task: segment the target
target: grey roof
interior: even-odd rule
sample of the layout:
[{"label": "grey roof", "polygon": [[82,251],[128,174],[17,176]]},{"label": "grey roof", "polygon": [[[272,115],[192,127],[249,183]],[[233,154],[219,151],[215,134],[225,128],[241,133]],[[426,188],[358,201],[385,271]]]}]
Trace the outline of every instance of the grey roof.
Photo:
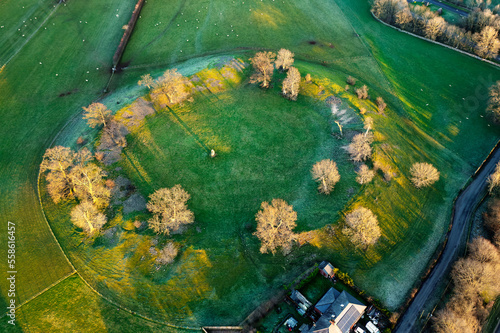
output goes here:
[{"label": "grey roof", "polygon": [[[350,329],[361,316],[361,314],[355,306],[356,305],[364,307],[364,305],[351,295],[345,291],[340,292],[333,288],[330,288],[315,306],[318,310],[322,312],[322,315],[316,323],[316,326],[310,328],[309,333],[318,333],[329,332],[329,327],[332,325],[330,320],[334,320],[339,330],[343,333],[347,333]],[[346,307],[347,311],[339,319],[339,317]]]},{"label": "grey roof", "polygon": [[326,261],[323,261],[319,266],[320,269],[323,270],[329,275],[333,274],[334,270],[334,268],[332,264]]},{"label": "grey roof", "polygon": [[340,292],[334,288],[330,288],[325,294],[317,303],[315,307],[322,313],[326,312],[330,306],[334,303],[336,299],[340,294]]}]

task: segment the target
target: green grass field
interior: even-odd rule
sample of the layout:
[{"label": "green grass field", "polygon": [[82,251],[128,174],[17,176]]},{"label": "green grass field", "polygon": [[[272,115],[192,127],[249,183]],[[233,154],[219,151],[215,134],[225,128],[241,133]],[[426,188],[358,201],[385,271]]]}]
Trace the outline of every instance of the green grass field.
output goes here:
[{"label": "green grass field", "polygon": [[173,328],[146,320],[131,314],[105,301],[90,290],[79,277],[74,275],[64,280],[54,288],[49,290],[33,301],[26,304],[17,311],[18,323],[13,329],[6,321],[4,316],[0,323],[0,331],[5,332],[116,332],[178,332],[178,329]]},{"label": "green grass field", "polygon": [[[78,245],[82,239],[67,222],[67,209],[58,212],[49,202],[46,206],[49,220],[77,268],[109,295],[118,299],[129,307],[163,320],[181,325],[218,324],[230,324],[244,316],[278,288],[299,273],[304,263],[303,258],[315,253],[298,253],[286,259],[281,256],[259,255],[258,240],[248,231],[254,228],[254,216],[262,201],[280,197],[293,204],[298,211],[302,229],[321,226],[338,218],[338,213],[360,186],[354,182],[355,176],[345,150],[341,148],[349,143],[346,137],[340,141],[331,137],[332,121],[329,108],[306,97],[294,103],[281,97],[277,91],[264,92],[253,86],[243,85],[220,94],[204,94],[195,96],[195,103],[169,112],[165,111],[152,119],[131,138],[123,160],[118,164],[125,169],[125,176],[131,178],[145,197],[160,187],[170,187],[179,183],[192,194],[191,206],[198,222],[183,236],[174,236],[184,249],[177,264],[150,277],[151,261],[142,264],[131,258],[146,256],[153,234],[138,235],[134,232],[124,232],[116,245],[102,247]],[[343,181],[336,187],[335,196],[325,197],[317,194],[315,183],[311,180],[310,171],[315,162],[332,156],[338,162]],[[206,147],[214,148],[219,155],[213,160],[209,159]],[[118,224],[125,228],[128,219],[135,219],[133,215],[123,217]],[[361,129],[362,125],[359,119],[352,122],[351,127]],[[168,296],[160,299],[150,300],[157,294]],[[282,264],[284,260],[289,264],[285,270]],[[230,312],[235,308],[241,309],[238,313]],[[348,137],[352,131],[346,126]],[[102,258],[97,261],[91,261],[95,257]],[[150,299],[144,304],[140,299]],[[245,298],[253,294],[251,301]]]},{"label": "green grass field", "polygon": [[[330,80],[323,85],[340,84],[347,74],[356,76],[369,86],[372,97],[382,96],[391,104],[386,116],[376,116],[376,127],[383,139],[377,143],[377,155],[396,167],[398,176],[388,185],[378,177],[373,186],[367,187],[351,204],[364,203],[379,215],[384,237],[374,249],[365,254],[349,250],[350,244],[341,238],[319,237],[314,247],[306,247],[283,266],[282,258],[262,257],[256,251],[258,245],[247,230],[244,240],[253,250],[255,259],[261,260],[268,280],[273,281],[267,290],[248,288],[248,293],[262,291],[237,317],[242,318],[247,310],[272,293],[272,286],[299,273],[303,264],[315,260],[312,255],[330,259],[353,276],[355,282],[392,308],[400,304],[424,268],[447,228],[452,201],[460,188],[493,146],[500,133],[483,118],[486,101],[486,87],[500,77],[497,69],[471,58],[398,32],[380,24],[371,17],[367,0],[282,3],[266,0],[241,3],[180,1],[172,3],[148,0],[123,59],[130,68],[112,79],[111,90],[131,86],[146,72],[158,73],[167,65],[178,66],[177,62],[190,59],[189,66],[199,67],[196,56],[220,53],[242,54],[246,48],[290,48],[301,59],[300,70]],[[0,17],[8,32],[0,34],[0,58],[3,63],[21,49],[0,74],[0,105],[4,135],[0,139],[0,213],[3,227],[9,219],[18,225],[18,292],[18,303],[24,302],[71,271],[43,219],[36,194],[38,165],[44,150],[68,120],[101,94],[108,80],[111,58],[133,7],[133,3],[111,2],[70,2],[58,9],[26,45],[19,36],[13,39],[23,20],[44,15],[50,7],[47,2],[24,1],[31,12],[19,12],[18,2],[8,0],[1,3]],[[87,257],[77,251],[68,254],[70,259],[95,288],[126,303],[114,290],[122,285],[107,286],[101,277],[114,274],[117,279],[123,271],[110,270],[109,266],[119,258],[98,247],[95,253],[106,252],[109,256],[94,261],[96,266],[87,268]],[[408,185],[408,166],[416,159],[431,161],[441,170],[443,178],[432,190],[416,191]],[[136,294],[143,310],[168,319],[168,308],[161,308],[162,302],[140,296],[141,279],[128,285],[124,295]],[[210,315],[201,302],[191,306],[189,295],[179,298],[188,304],[186,322],[199,323]],[[207,304],[217,304],[215,311],[222,318],[233,316],[233,303],[209,299]],[[76,245],[73,237],[64,237],[72,231],[65,220],[56,235],[67,250]],[[334,220],[301,221],[298,230],[313,230]],[[128,87],[107,101],[131,101],[136,92]],[[199,248],[186,250],[186,259],[198,264],[205,260]],[[85,299],[62,308],[53,307],[53,315],[64,317],[68,309],[82,307]],[[28,322],[29,315],[20,316],[20,321],[29,323],[31,331],[44,331],[40,321]],[[89,292],[82,284],[74,284],[79,293]],[[241,282],[240,294],[254,282]],[[1,232],[0,245],[6,244],[5,234]],[[218,282],[216,270],[207,272]],[[0,284],[5,299],[5,281]],[[20,309],[29,309],[34,299]],[[63,286],[57,285],[53,291],[64,290]],[[142,190],[146,195],[150,188],[144,185]],[[189,237],[201,237],[190,230]],[[297,203],[297,207],[307,212],[307,208]],[[127,252],[133,244],[126,243]],[[231,301],[230,290],[225,297]],[[246,222],[253,217],[247,213]],[[225,269],[223,262],[217,269]]]}]

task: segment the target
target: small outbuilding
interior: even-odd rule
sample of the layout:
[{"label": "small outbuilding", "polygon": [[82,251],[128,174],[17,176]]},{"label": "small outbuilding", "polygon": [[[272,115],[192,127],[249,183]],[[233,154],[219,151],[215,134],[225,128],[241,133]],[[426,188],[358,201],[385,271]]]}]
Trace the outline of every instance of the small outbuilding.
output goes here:
[{"label": "small outbuilding", "polygon": [[297,327],[298,323],[298,322],[292,315],[284,324],[290,331],[295,329]]},{"label": "small outbuilding", "polygon": [[319,271],[323,277],[330,279],[334,277],[335,276],[334,271],[334,266],[330,263],[326,261],[323,261],[319,266]]}]

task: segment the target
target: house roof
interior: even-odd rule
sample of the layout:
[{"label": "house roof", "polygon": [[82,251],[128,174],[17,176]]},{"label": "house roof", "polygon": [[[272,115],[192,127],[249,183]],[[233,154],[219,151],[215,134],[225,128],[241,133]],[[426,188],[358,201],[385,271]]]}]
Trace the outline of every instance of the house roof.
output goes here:
[{"label": "house roof", "polygon": [[332,275],[334,272],[334,268],[332,264],[326,261],[322,261],[318,268],[324,271],[329,275]]},{"label": "house roof", "polygon": [[336,323],[341,332],[349,332],[350,328],[354,325],[361,316],[361,315],[358,310],[355,306],[350,306],[347,311],[337,323]]},{"label": "house roof", "polygon": [[340,294],[340,292],[334,288],[330,288],[317,303],[315,307],[322,313],[326,312],[335,301]]},{"label": "house roof", "polygon": [[[345,291],[340,292],[333,288],[330,288],[316,305],[317,309],[322,312],[322,315],[316,323],[316,325],[309,330],[308,333],[345,333],[349,332],[351,327],[359,320],[366,307],[361,302]],[[334,320],[334,324],[330,323]]]}]

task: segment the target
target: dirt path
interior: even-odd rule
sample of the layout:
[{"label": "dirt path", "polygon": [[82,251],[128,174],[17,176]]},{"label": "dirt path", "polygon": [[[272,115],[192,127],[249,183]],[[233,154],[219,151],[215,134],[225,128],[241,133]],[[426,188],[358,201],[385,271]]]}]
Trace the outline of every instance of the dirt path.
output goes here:
[{"label": "dirt path", "polygon": [[478,205],[482,200],[487,191],[487,177],[493,172],[496,165],[500,158],[500,144],[495,149],[477,172],[469,186],[459,194],[455,203],[452,224],[452,228],[449,233],[447,243],[436,265],[426,280],[422,285],[409,307],[399,321],[394,332],[399,333],[407,333],[416,331],[416,323],[420,315],[428,301],[434,293],[435,289],[449,272],[452,264],[458,256],[463,238],[470,220]]}]

